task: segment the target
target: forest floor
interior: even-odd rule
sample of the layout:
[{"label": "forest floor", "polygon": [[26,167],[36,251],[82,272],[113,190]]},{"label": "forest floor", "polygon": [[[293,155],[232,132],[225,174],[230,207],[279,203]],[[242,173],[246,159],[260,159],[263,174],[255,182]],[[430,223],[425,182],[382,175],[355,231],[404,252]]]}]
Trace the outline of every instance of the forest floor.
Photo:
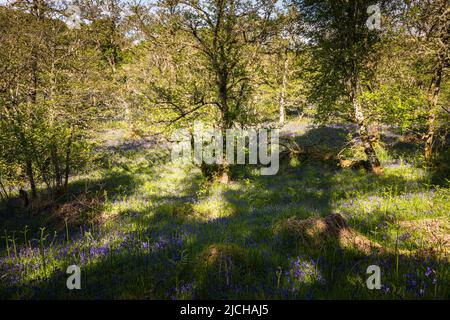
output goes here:
[{"label": "forest floor", "polygon": [[[102,168],[74,179],[70,187],[70,196],[59,204],[50,206],[38,214],[2,212],[0,224],[4,232],[0,246],[0,297],[11,299],[47,298],[52,299],[99,299],[114,298],[135,299],[241,299],[413,299],[450,298],[450,187],[432,184],[432,174],[420,168],[418,156],[420,148],[393,131],[383,130],[379,153],[385,170],[381,177],[360,170],[342,169],[329,163],[294,157],[284,159],[276,176],[261,176],[257,167],[247,166],[233,168],[231,183],[225,185],[205,180],[198,168],[193,165],[165,161],[168,151],[159,150],[152,141],[129,141],[119,127],[101,134],[105,144]],[[338,150],[345,146],[353,129],[342,126],[317,127],[303,120],[286,124],[283,132],[300,143],[309,144],[319,143],[327,148]],[[73,263],[81,267],[81,290],[68,290],[66,286],[66,268]],[[381,290],[369,290],[366,285],[367,269],[372,264],[381,268]]]}]

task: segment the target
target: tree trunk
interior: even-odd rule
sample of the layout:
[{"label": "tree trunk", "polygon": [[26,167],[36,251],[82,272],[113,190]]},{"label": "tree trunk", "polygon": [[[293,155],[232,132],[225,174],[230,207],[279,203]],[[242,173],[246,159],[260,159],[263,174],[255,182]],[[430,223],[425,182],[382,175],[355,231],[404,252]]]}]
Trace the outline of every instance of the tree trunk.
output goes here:
[{"label": "tree trunk", "polygon": [[51,147],[51,160],[54,168],[55,180],[56,190],[60,190],[62,186],[62,176],[61,172],[60,163],[58,157],[55,139],[53,138],[52,144]]},{"label": "tree trunk", "polygon": [[[218,178],[219,182],[226,184],[229,182],[229,169],[230,169],[228,161],[227,163],[226,152],[226,132],[229,127],[229,126],[226,121],[223,121],[221,131],[222,131],[223,147],[223,154],[221,162],[219,166],[218,174]],[[224,120],[229,116],[224,113],[222,113],[222,119]]]},{"label": "tree trunk", "polygon": [[437,120],[439,112],[438,100],[441,89],[441,85],[444,67],[447,61],[449,53],[449,48],[450,34],[449,30],[450,26],[450,8],[445,5],[445,0],[441,3],[444,4],[441,8],[445,11],[438,17],[439,32],[437,36],[435,37],[439,46],[437,53],[437,59],[434,67],[433,74],[428,93],[428,103],[429,111],[427,124],[428,126],[427,134],[425,136],[425,142],[424,159],[427,164],[431,164],[433,159],[433,147],[437,125]]},{"label": "tree trunk", "polygon": [[427,133],[425,137],[425,142],[424,159],[427,164],[431,164],[433,157],[433,150],[434,138],[437,124],[438,106],[438,102],[440,91],[441,84],[442,80],[443,66],[443,60],[445,57],[441,54],[439,58],[439,61],[436,66],[434,72],[430,87],[429,89],[428,100],[429,111],[427,123],[428,127]]},{"label": "tree trunk", "polygon": [[32,197],[34,200],[37,196],[37,190],[34,178],[34,175],[32,162],[30,158],[27,158],[26,161],[26,173],[29,181],[31,192]]},{"label": "tree trunk", "polygon": [[[39,64],[38,66],[39,61],[38,50],[35,43],[32,48],[31,55],[31,67],[32,87],[30,95],[30,99],[33,104],[36,104],[37,100],[38,84],[38,72]],[[32,9],[32,13],[38,20],[43,21],[44,19],[44,9],[43,4],[41,0],[33,0],[32,5],[33,5]]]},{"label": "tree trunk", "polygon": [[374,120],[371,124],[370,133],[370,137],[372,142],[376,144],[380,142],[381,138],[381,126],[379,121],[378,120]]},{"label": "tree trunk", "polygon": [[279,106],[280,112],[280,118],[279,120],[280,126],[283,126],[285,122],[285,106],[286,90],[288,78],[289,66],[288,56],[288,52],[287,51],[285,52],[284,65],[283,74],[281,87],[280,98]]},{"label": "tree trunk", "polygon": [[72,127],[71,130],[69,138],[67,142],[66,149],[65,169],[65,175],[64,188],[64,192],[67,192],[69,179],[70,169],[70,168],[71,148],[73,140],[74,130]]},{"label": "tree trunk", "polygon": [[355,116],[356,121],[358,128],[360,138],[363,145],[364,151],[367,156],[367,159],[370,166],[371,171],[376,174],[382,174],[383,171],[379,160],[374,149],[366,126],[366,122],[365,117],[357,96],[358,88],[359,86],[356,80],[352,85],[352,100]]},{"label": "tree trunk", "polygon": [[7,199],[8,197],[9,199],[9,194],[3,183],[1,179],[1,174],[0,176],[0,199],[3,201]]},{"label": "tree trunk", "polygon": [[[221,126],[222,136],[224,140],[226,136],[226,130],[231,127],[228,103],[227,73],[225,72],[221,72],[218,76],[219,97],[221,104]],[[224,150],[223,151],[222,163],[219,165],[219,169],[218,176],[220,182],[225,184],[229,182],[229,164],[226,158],[226,142],[223,145]]]}]

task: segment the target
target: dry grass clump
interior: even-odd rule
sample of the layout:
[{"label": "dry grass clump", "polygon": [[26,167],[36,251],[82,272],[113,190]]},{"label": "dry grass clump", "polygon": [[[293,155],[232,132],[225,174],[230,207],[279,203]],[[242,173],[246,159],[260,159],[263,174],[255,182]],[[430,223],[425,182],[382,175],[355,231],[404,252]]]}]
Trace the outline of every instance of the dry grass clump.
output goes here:
[{"label": "dry grass clump", "polygon": [[352,248],[363,253],[368,254],[375,252],[380,252],[384,250],[379,244],[372,241],[350,228],[344,218],[338,214],[333,214],[323,218],[310,218],[306,219],[290,218],[280,224],[276,227],[276,231],[281,237],[282,241],[298,241],[305,246],[310,248],[317,249],[323,246],[326,242],[333,241],[337,241],[340,246],[348,248]]}]

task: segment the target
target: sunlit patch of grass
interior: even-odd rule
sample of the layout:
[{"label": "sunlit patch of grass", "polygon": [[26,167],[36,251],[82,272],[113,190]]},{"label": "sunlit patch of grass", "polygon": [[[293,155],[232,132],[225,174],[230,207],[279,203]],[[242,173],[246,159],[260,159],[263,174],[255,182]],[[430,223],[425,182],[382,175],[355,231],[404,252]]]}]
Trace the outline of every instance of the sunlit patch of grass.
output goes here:
[{"label": "sunlit patch of grass", "polygon": [[[400,224],[404,221],[418,221],[423,219],[436,218],[448,220],[450,209],[450,194],[448,189],[436,186],[431,189],[428,184],[428,177],[424,171],[410,167],[387,169],[384,177],[373,184],[371,189],[358,188],[349,192],[344,192],[345,196],[336,203],[335,211],[341,213],[348,218],[352,226],[366,233],[372,238],[382,243],[385,247],[392,248],[398,245],[401,250],[413,251],[422,247],[423,242],[419,243],[417,238],[407,234],[401,230]],[[347,181],[342,177],[338,177],[338,182]]]},{"label": "sunlit patch of grass", "polygon": [[214,184],[208,185],[208,189],[200,189],[197,195],[198,199],[194,204],[193,207],[196,215],[206,220],[232,216],[232,215],[236,214],[237,208],[227,199],[226,194],[227,191],[235,189],[238,186],[225,186],[218,183],[212,183]]}]

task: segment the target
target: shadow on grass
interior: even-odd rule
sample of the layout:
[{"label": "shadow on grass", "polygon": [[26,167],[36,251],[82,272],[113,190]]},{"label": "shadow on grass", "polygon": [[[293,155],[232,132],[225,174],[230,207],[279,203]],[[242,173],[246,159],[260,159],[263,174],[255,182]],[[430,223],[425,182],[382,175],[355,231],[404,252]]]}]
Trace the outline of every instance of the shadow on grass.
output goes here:
[{"label": "shadow on grass", "polygon": [[[323,163],[315,163],[307,160],[297,167],[287,167],[280,175],[272,177],[255,176],[247,167],[234,167],[233,176],[250,180],[247,186],[228,187],[223,190],[222,199],[230,208],[229,215],[207,220],[195,211],[195,204],[202,200],[197,197],[198,179],[185,179],[180,182],[183,190],[177,195],[153,195],[147,198],[154,206],[131,212],[121,212],[117,222],[115,242],[107,247],[93,247],[87,239],[84,246],[78,246],[75,254],[58,256],[65,264],[49,271],[49,278],[36,278],[35,282],[19,281],[1,287],[0,296],[7,298],[90,299],[123,298],[176,299],[190,298],[199,299],[343,299],[444,298],[449,296],[449,261],[438,261],[435,255],[407,256],[394,252],[375,254],[360,251],[341,244],[341,230],[326,230],[316,235],[321,245],[312,247],[297,239],[285,239],[277,231],[277,226],[293,217],[300,219],[331,216],[336,201],[346,200],[356,191],[366,194],[376,193],[387,188],[395,189],[398,195],[408,191],[410,183],[417,183],[421,181],[408,181],[399,176],[383,176],[347,171],[348,182],[338,180],[338,170]],[[71,193],[76,194],[86,193],[86,184],[90,193],[97,194],[106,193],[111,201],[134,193],[139,182],[128,170],[91,182],[79,181],[71,185]],[[320,143],[332,148],[342,148],[350,131],[347,127],[323,128],[319,127],[296,139],[298,143],[308,145]],[[65,268],[70,264],[80,264],[82,272],[82,290],[69,291],[66,286]],[[368,276],[365,271],[369,265],[379,265],[382,270],[383,290],[367,290],[365,282]],[[123,224],[139,226],[138,231],[121,232],[120,228]],[[361,233],[369,233],[371,225],[351,226]],[[83,240],[85,236],[82,232],[76,240]]]},{"label": "shadow on grass", "polygon": [[[48,199],[48,195],[43,193],[38,196],[37,204],[33,204],[40,206],[36,213],[28,210],[24,209],[19,212],[13,212],[9,211],[8,207],[4,205],[4,211],[0,212],[0,229],[6,234],[13,236],[17,245],[24,244],[25,238],[25,230],[27,231],[28,239],[38,239],[42,228],[45,227],[46,234],[59,233],[62,237],[66,232],[66,220],[68,230],[73,238],[80,237],[78,233],[80,229],[88,229],[90,226],[99,222],[99,217],[104,208],[106,200],[115,201],[133,194],[138,183],[132,174],[120,172],[112,172],[99,179],[95,179],[87,178],[71,182],[68,188],[68,192],[63,196],[55,200]],[[0,249],[6,249],[5,240],[0,243]]]},{"label": "shadow on grass", "polygon": [[[151,199],[161,205],[153,209],[143,209],[132,216],[123,215],[123,223],[140,225],[144,230],[118,236],[118,242],[95,260],[81,265],[82,275],[82,291],[69,291],[65,286],[66,280],[65,269],[53,271],[49,279],[19,286],[9,286],[1,291],[6,298],[14,297],[14,293],[22,293],[21,297],[29,298],[72,299],[136,298],[161,299],[177,298],[212,299],[317,299],[343,298],[347,299],[442,298],[448,296],[450,288],[445,283],[449,278],[449,261],[439,261],[432,255],[415,257],[389,252],[374,254],[359,251],[342,245],[339,241],[341,230],[323,230],[321,234],[317,234],[318,240],[326,238],[322,245],[313,248],[298,240],[286,240],[277,233],[276,226],[292,217],[303,219],[310,217],[328,216],[333,214],[333,202],[344,198],[345,194],[336,189],[342,185],[334,179],[336,171],[324,169],[320,166],[306,165],[291,171],[288,176],[255,177],[245,172],[252,182],[247,189],[228,189],[223,192],[223,198],[232,208],[232,214],[207,221],[198,216],[193,208],[197,197],[157,196]],[[381,266],[383,290],[368,290],[365,283],[367,278],[366,269],[372,264]],[[369,192],[371,181],[378,181],[379,186],[402,186],[405,182],[399,177],[380,177],[365,175],[359,183],[366,184]],[[79,263],[79,258],[66,259],[68,264]],[[348,186],[349,191],[360,188],[357,184]],[[193,184],[186,182],[185,188],[196,188]],[[123,177],[129,185],[131,191],[133,182]],[[92,254],[88,246],[85,255]]]}]

